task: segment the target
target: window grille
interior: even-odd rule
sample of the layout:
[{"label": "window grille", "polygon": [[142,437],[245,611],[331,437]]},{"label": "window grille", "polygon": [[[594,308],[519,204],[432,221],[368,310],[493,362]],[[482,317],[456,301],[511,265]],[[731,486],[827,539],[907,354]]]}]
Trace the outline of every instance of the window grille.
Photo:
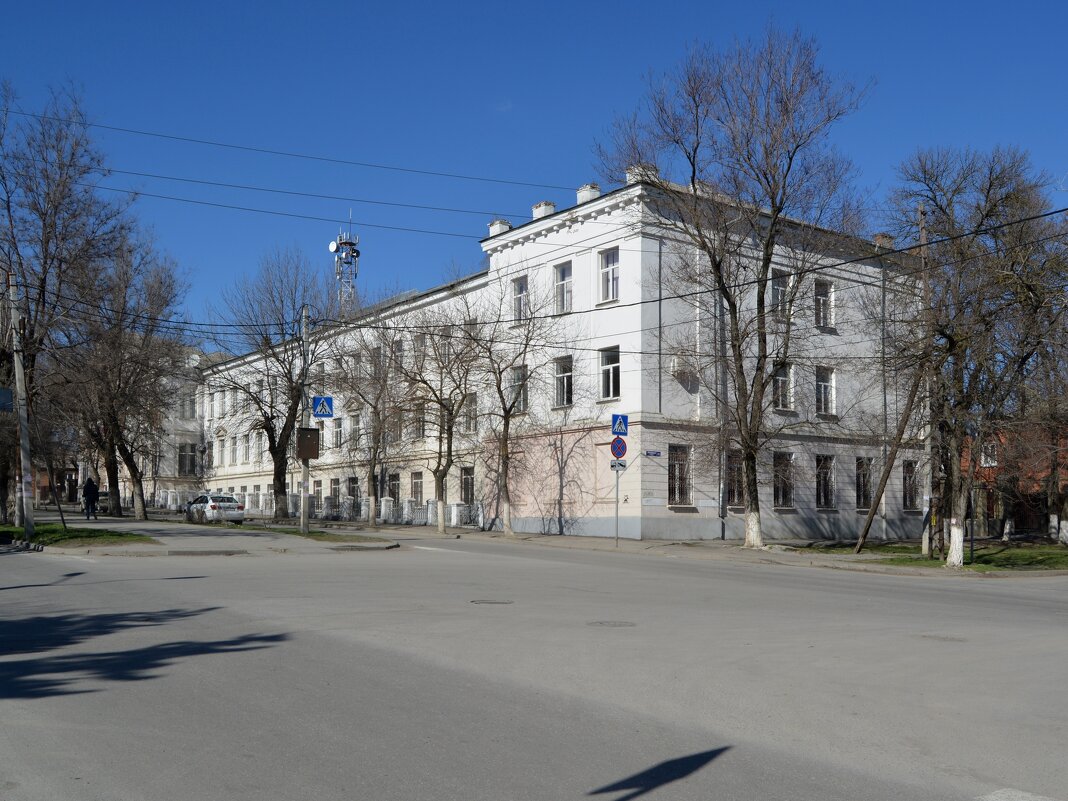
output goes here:
[{"label": "window grille", "polygon": [[691,462],[690,457],[691,449],[690,445],[668,445],[668,505],[692,505]]}]

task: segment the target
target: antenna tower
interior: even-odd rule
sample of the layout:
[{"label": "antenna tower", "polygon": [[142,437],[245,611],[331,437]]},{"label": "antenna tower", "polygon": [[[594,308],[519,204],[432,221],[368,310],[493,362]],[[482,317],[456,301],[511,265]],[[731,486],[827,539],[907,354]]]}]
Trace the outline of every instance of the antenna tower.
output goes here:
[{"label": "antenna tower", "polygon": [[356,282],[360,252],[357,248],[359,237],[351,233],[351,218],[348,232],[339,230],[339,234],[336,240],[330,242],[328,249],[335,257],[335,275],[337,283],[337,294],[341,310],[352,310],[356,300]]}]

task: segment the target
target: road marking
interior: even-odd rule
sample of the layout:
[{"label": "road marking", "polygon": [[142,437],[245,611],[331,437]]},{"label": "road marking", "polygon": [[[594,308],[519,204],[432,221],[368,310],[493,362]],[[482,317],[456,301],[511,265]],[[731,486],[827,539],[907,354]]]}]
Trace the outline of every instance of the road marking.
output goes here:
[{"label": "road marking", "polygon": [[432,551],[452,552],[448,549],[436,547],[424,546],[412,546],[413,549]]},{"label": "road marking", "polygon": [[1004,788],[983,796],[977,797],[976,801],[1057,801],[1057,799],[1041,796],[1010,788]]}]

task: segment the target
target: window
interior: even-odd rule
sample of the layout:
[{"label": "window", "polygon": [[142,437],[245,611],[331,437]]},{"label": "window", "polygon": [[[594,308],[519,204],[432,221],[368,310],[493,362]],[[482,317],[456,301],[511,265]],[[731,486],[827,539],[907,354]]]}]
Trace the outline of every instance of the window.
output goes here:
[{"label": "window", "polygon": [[528,276],[522,276],[513,280],[513,321],[518,322],[526,319],[529,315]]},{"label": "window", "polygon": [[359,481],[357,477],[353,476],[349,476],[346,480],[346,490],[347,496],[353,498],[358,497],[359,489]]},{"label": "window", "polygon": [[360,423],[361,423],[360,414],[350,415],[350,448],[358,448],[360,443],[361,428]]},{"label": "window", "polygon": [[426,436],[426,402],[420,401],[415,404],[413,413],[412,428],[412,436],[416,439],[424,439]]},{"label": "window", "polygon": [[793,485],[792,468],[793,454],[788,452],[773,452],[773,482],[774,508],[793,508]]},{"label": "window", "polygon": [[522,365],[511,368],[511,386],[510,391],[513,404],[513,409],[515,413],[522,413],[527,411],[528,407],[528,402],[527,365]]},{"label": "window", "polygon": [[833,455],[826,455],[816,454],[816,507],[822,509],[832,509],[836,507],[835,479],[835,460]]},{"label": "window", "polygon": [[205,469],[213,468],[215,450],[214,445],[214,441],[208,441],[205,447],[204,465]]},{"label": "window", "polygon": [[178,476],[194,476],[196,473],[196,443],[180,443],[178,450]]},{"label": "window", "polygon": [[423,502],[423,476],[422,472],[413,472],[411,475],[411,497],[417,505],[421,505]]},{"label": "window", "polygon": [[981,445],[980,464],[981,467],[996,467],[998,464],[998,444],[995,442],[988,442]]},{"label": "window", "polygon": [[620,394],[620,350],[618,346],[600,350],[601,387],[601,400],[618,398]]},{"label": "window", "polygon": [[572,278],[573,274],[571,261],[556,266],[555,270],[556,276],[556,313],[560,314],[567,313],[572,311]]},{"label": "window", "polygon": [[815,367],[816,413],[822,415],[835,415],[834,369],[827,367]]},{"label": "window", "polygon": [[320,513],[322,506],[323,495],[322,480],[313,480],[312,503],[312,512],[316,515]]},{"label": "window", "polygon": [[326,385],[326,366],[324,362],[321,362],[314,366],[316,375],[314,383],[318,389],[320,394],[325,395],[327,390]]},{"label": "window", "polygon": [[692,505],[692,493],[690,469],[690,446],[686,445],[668,445],[668,505]]},{"label": "window", "polygon": [[819,328],[832,328],[834,324],[833,287],[830,281],[816,280],[814,288],[815,325]]},{"label": "window", "polygon": [[376,379],[380,377],[382,365],[382,347],[374,347],[371,351],[371,356],[370,363],[368,366],[369,374],[369,378]]},{"label": "window", "polygon": [[612,248],[600,253],[600,302],[619,300],[619,248]]},{"label": "window", "polygon": [[872,503],[872,469],[873,459],[870,457],[856,457],[856,505],[858,509],[869,509]]},{"label": "window", "polygon": [[790,274],[781,270],[773,269],[771,281],[771,301],[769,311],[776,315],[785,316],[788,309],[788,301],[790,282]]},{"label": "window", "polygon": [[196,419],[196,397],[195,393],[187,393],[181,398],[179,409],[179,419],[188,420]]},{"label": "window", "polygon": [[792,409],[792,365],[784,363],[776,366],[773,376],[772,397],[773,409],[787,411]]},{"label": "window", "polygon": [[326,449],[328,443],[325,436],[325,422],[321,420],[316,423],[316,427],[318,431],[318,439],[320,452]]},{"label": "window", "polygon": [[391,350],[391,365],[397,368],[402,368],[404,364],[404,340],[398,339],[392,343]]},{"label": "window", "polygon": [[427,347],[427,339],[425,333],[418,333],[413,336],[413,356],[415,360],[415,364],[417,368],[421,369],[425,362]]},{"label": "window", "polygon": [[238,437],[236,436],[231,437],[230,456],[230,464],[235,466],[238,462]]},{"label": "window", "polygon": [[244,463],[249,463],[251,460],[251,436],[245,433],[242,437],[242,454]]},{"label": "window", "polygon": [[400,493],[399,489],[400,485],[400,473],[389,473],[387,479],[387,488],[386,495],[395,501],[399,501]]},{"label": "window", "polygon": [[216,392],[213,391],[208,393],[208,418],[213,419],[217,417]]},{"label": "window", "polygon": [[728,506],[742,506],[744,502],[743,467],[742,451],[732,450],[727,453],[726,468],[726,501]]},{"label": "window", "polygon": [[555,407],[561,407],[571,406],[573,402],[573,356],[565,356],[555,360]]},{"label": "window", "polygon": [[231,387],[230,392],[230,398],[229,409],[231,414],[237,414],[239,407],[239,391],[237,387]]},{"label": "window", "polygon": [[461,467],[461,503],[468,505],[473,504],[475,499],[474,467]]},{"label": "window", "polygon": [[343,443],[343,420],[340,418],[335,418],[332,422],[333,446],[335,448],[341,448]]},{"label": "window", "polygon": [[904,510],[919,510],[920,508],[918,501],[918,485],[917,462],[912,460],[904,460],[902,464],[902,505]]},{"label": "window", "polygon": [[255,458],[256,462],[262,462],[264,453],[264,436],[262,430],[255,433]]},{"label": "window", "polygon": [[477,432],[477,395],[472,393],[465,396],[461,410],[461,428],[463,432],[469,434]]}]

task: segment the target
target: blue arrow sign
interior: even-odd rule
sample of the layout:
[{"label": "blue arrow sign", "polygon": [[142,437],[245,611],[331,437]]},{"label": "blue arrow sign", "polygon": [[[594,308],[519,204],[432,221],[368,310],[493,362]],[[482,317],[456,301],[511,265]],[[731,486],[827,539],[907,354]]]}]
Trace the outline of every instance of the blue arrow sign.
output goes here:
[{"label": "blue arrow sign", "polygon": [[611,433],[616,436],[627,436],[628,432],[628,415],[620,414],[612,414],[612,429]]},{"label": "blue arrow sign", "polygon": [[332,396],[313,396],[312,403],[312,413],[315,418],[331,418],[334,416],[333,409],[333,400]]}]

